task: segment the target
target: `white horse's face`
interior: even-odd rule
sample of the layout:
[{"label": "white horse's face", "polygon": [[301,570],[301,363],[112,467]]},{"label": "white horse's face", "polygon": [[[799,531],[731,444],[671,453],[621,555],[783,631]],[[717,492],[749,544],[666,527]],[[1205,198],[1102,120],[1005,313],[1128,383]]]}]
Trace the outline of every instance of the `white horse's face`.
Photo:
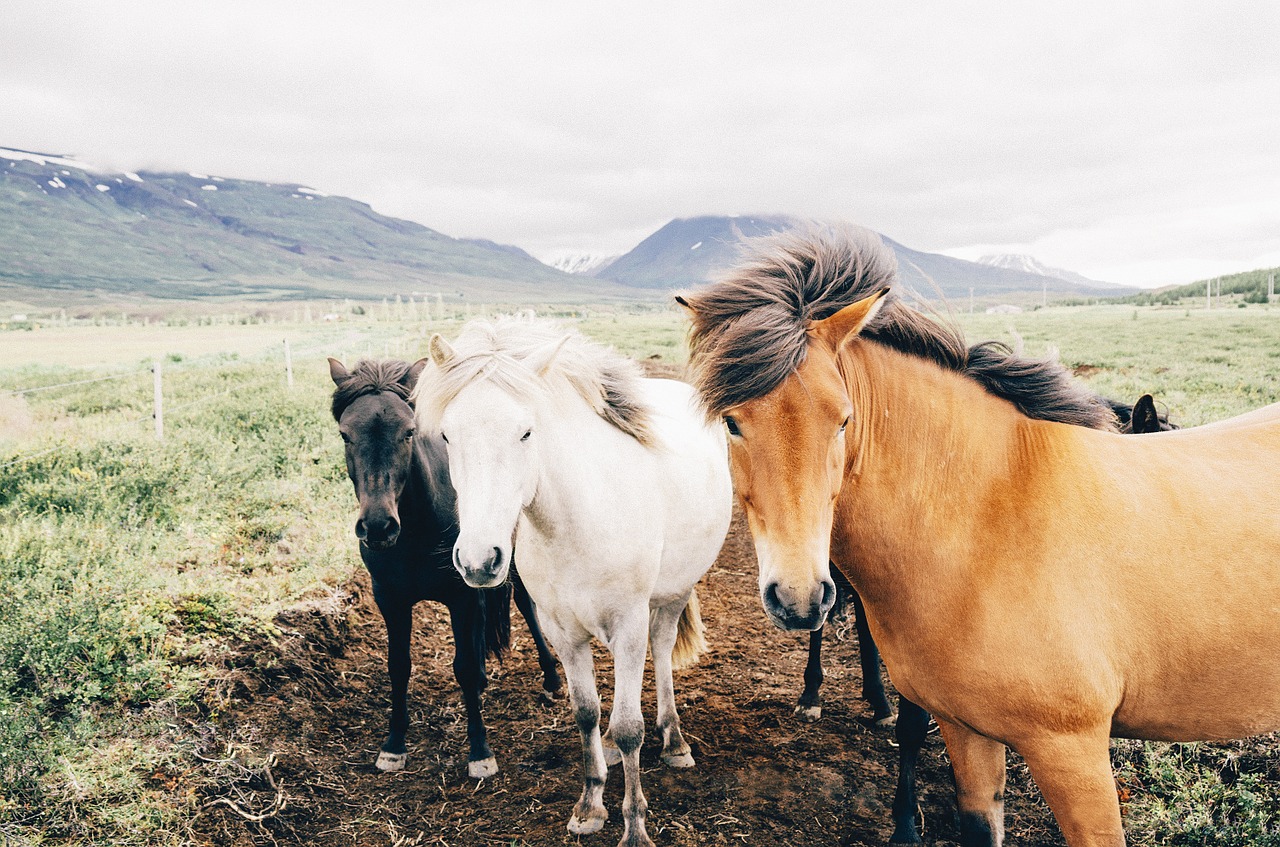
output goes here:
[{"label": "white horse's face", "polygon": [[447,442],[450,473],[457,496],[459,535],[454,547],[454,566],[468,584],[479,589],[497,586],[506,579],[512,558],[514,532],[522,509],[532,501],[537,485],[538,471],[533,409],[491,384],[483,381],[465,387],[450,403],[441,418],[441,431]]}]

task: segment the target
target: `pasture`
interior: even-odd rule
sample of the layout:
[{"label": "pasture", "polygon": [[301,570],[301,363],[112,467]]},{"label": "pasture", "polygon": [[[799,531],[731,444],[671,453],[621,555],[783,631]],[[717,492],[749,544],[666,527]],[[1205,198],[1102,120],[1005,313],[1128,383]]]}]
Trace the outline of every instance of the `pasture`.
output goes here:
[{"label": "pasture", "polygon": [[[366,316],[336,324],[237,324],[179,327],[78,326],[0,331],[0,799],[0,841],[35,844],[578,844],[563,828],[579,786],[579,740],[567,705],[538,705],[539,673],[527,631],[513,618],[514,650],[487,690],[485,714],[501,773],[478,784],[466,777],[465,714],[448,665],[452,654],[443,607],[419,607],[416,614],[409,768],[393,776],[373,770],[388,702],[382,631],[350,530],[355,509],[327,399],[332,387],[323,356],[423,356],[430,331],[455,334],[462,317],[431,323]],[[895,755],[891,734],[864,725],[852,623],[829,627],[823,719],[802,725],[791,714],[804,662],[804,639],[769,626],[758,603],[750,539],[737,519],[721,557],[700,586],[710,651],[697,666],[675,674],[683,726],[700,764],[695,772],[665,770],[651,726],[640,758],[650,792],[649,830],[657,844],[879,844],[887,839]],[[1131,402],[1147,390],[1178,425],[1193,426],[1280,400],[1280,309],[1255,306],[1211,311],[1099,305],[1008,315],[956,315],[972,341],[999,338],[1041,355],[1049,345],[1097,391]],[[1112,744],[1131,844],[1280,844],[1280,743],[1271,737],[1222,745]],[[683,321],[674,311],[595,311],[575,319],[582,330],[664,373],[683,362]],[[925,839],[942,845],[954,838],[953,797],[944,749],[936,737],[927,745],[920,775]],[[1062,843],[1021,763],[1011,758],[1009,841],[1029,846]],[[166,438],[158,442],[151,429],[152,357],[163,361]],[[619,773],[605,787],[611,817],[603,832],[581,842],[613,845],[621,832]],[[291,342],[295,385],[285,386],[282,339]],[[1265,492],[1242,510],[1279,508]],[[601,680],[612,675],[605,652],[596,651]],[[651,686],[643,703],[650,723],[654,707]]]}]

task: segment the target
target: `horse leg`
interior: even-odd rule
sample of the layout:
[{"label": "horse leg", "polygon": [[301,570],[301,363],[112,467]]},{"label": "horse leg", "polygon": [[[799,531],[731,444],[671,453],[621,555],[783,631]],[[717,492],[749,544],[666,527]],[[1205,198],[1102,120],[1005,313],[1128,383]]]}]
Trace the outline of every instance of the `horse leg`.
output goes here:
[{"label": "horse leg", "polygon": [[579,729],[583,752],[584,789],[574,808],[567,827],[570,834],[585,835],[600,831],[609,816],[602,799],[607,772],[599,729],[600,701],[595,682],[593,658],[589,641],[576,641],[549,627],[548,631],[565,670],[575,721]]},{"label": "horse leg", "polygon": [[824,675],[821,662],[821,649],[824,626],[810,632],[809,639],[808,659],[804,673],[804,687],[793,713],[801,720],[807,722],[814,722],[821,718],[821,700],[819,690],[824,680]]},{"label": "horse leg", "polygon": [[[641,692],[648,641],[647,620],[628,620],[619,625],[609,646],[614,658],[615,684],[609,731],[621,754],[624,777],[624,797],[622,805],[624,833],[618,847],[654,847],[645,827],[647,804],[641,785],[639,753],[644,736],[644,723],[641,711]],[[673,635],[666,652],[668,664],[666,679],[670,679],[670,649],[674,644],[674,626]],[[654,655],[658,656],[660,652],[655,644]],[[678,622],[678,611],[674,620]]]},{"label": "horse leg", "polygon": [[654,670],[657,699],[657,728],[661,734],[663,742],[662,760],[670,767],[693,768],[695,764],[691,749],[682,736],[674,692],[672,652],[676,641],[679,621],[687,602],[683,600],[653,611],[649,623],[649,640]]},{"label": "horse leg", "polygon": [[918,806],[915,772],[920,752],[926,739],[930,717],[925,710],[903,697],[900,697],[900,710],[895,729],[895,733],[899,754],[899,771],[893,806],[894,831],[890,840],[891,844],[922,844],[916,825]]},{"label": "horse leg", "polygon": [[1109,755],[1109,725],[1079,734],[1053,736],[1019,746],[1033,777],[1052,810],[1067,843],[1072,847],[1124,847],[1125,841],[1117,792]]},{"label": "horse leg", "polygon": [[478,596],[472,591],[466,600],[458,605],[449,607],[455,644],[454,673],[462,692],[467,715],[469,750],[468,773],[471,778],[482,779],[495,775],[499,768],[487,742],[487,735],[481,712],[481,696],[487,685],[485,667],[484,624]]},{"label": "horse leg", "polygon": [[960,821],[960,844],[964,847],[999,847],[1004,836],[1003,800],[1006,772],[1006,746],[958,724],[938,721],[952,763]]},{"label": "horse leg", "polygon": [[385,772],[396,772],[404,769],[407,761],[406,736],[409,723],[407,704],[407,689],[411,669],[410,650],[410,638],[412,627],[412,605],[384,604],[380,602],[379,606],[387,631],[387,664],[391,687],[391,699],[392,703],[389,734],[376,760],[376,769]]},{"label": "horse leg", "polygon": [[562,682],[558,672],[556,659],[549,650],[537,617],[536,606],[516,572],[512,570],[512,577],[515,602],[528,627],[536,648],[539,664],[544,678],[541,699],[545,705],[551,705],[557,697],[562,696]]},{"label": "horse leg", "polygon": [[870,631],[864,606],[859,595],[850,587],[855,613],[855,626],[858,638],[862,679],[863,699],[870,704],[873,710],[872,719],[876,726],[892,726],[897,718],[887,698],[881,675],[879,652]]}]

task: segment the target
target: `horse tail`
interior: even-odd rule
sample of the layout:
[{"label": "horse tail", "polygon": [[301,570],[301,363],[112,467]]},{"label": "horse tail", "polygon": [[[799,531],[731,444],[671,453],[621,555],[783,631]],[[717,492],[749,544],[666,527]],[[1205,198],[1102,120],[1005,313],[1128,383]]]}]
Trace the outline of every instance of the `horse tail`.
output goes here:
[{"label": "horse tail", "polygon": [[677,669],[689,666],[695,663],[701,653],[707,649],[705,637],[705,627],[701,618],[698,598],[695,587],[691,592],[687,603],[681,614],[677,627],[676,641],[672,653],[672,665]]},{"label": "horse tail", "polygon": [[500,660],[507,654],[510,645],[510,609],[513,591],[511,581],[506,582],[495,588],[483,590],[485,627],[485,653]]}]

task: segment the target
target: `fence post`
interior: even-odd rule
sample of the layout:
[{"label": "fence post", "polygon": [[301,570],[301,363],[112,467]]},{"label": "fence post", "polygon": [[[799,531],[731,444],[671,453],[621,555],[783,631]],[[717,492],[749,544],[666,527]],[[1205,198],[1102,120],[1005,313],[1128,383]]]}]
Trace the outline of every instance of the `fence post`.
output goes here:
[{"label": "fence post", "polygon": [[293,388],[294,381],[290,345],[288,338],[284,339],[284,351],[286,378],[288,388]]},{"label": "fence post", "polygon": [[153,411],[155,434],[157,440],[163,441],[163,401],[161,360],[157,356],[153,361],[154,407]]}]

